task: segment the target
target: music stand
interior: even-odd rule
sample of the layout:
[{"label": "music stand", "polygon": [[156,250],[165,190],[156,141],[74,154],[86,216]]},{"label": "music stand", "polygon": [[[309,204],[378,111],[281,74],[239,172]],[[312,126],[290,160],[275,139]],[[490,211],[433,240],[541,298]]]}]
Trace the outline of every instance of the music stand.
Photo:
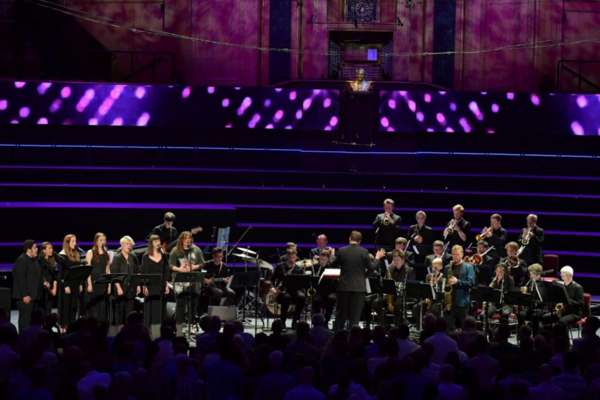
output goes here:
[{"label": "music stand", "polygon": [[[191,284],[199,283],[204,279],[205,273],[203,272],[176,272],[172,283],[189,283],[191,288]],[[192,309],[192,299],[193,293],[186,293],[182,292],[179,296],[187,296],[188,300],[188,316],[187,320],[188,330],[188,339],[191,335],[191,322],[194,312]]]},{"label": "music stand", "polygon": [[504,302],[509,305],[515,305],[527,307],[531,306],[533,300],[533,296],[528,293],[523,293],[517,290],[507,292],[504,296]]},{"label": "music stand", "polygon": [[64,286],[72,288],[84,284],[85,280],[91,275],[92,266],[81,264],[66,269],[64,281],[65,282]]},{"label": "music stand", "polygon": [[543,299],[545,303],[556,304],[561,303],[566,306],[569,301],[565,286],[561,284],[553,283],[555,284],[546,285],[543,295],[545,298]]},{"label": "music stand", "polygon": [[131,276],[130,281],[130,285],[134,287],[138,286],[145,287],[161,287],[162,283],[163,275],[161,274],[136,274]]},{"label": "music stand", "polygon": [[[406,285],[406,297],[407,297],[421,301],[421,304],[419,308],[419,329],[422,329],[423,309],[422,301],[426,299],[431,299],[432,303],[435,298],[435,294],[434,289],[430,284],[418,281],[411,280],[407,280]],[[406,313],[406,309],[404,312]]]},{"label": "music stand", "polygon": [[397,295],[397,291],[395,281],[391,279],[383,279],[381,282],[381,293],[384,294],[393,295]]},{"label": "music stand", "polygon": [[503,295],[501,290],[492,288],[488,286],[479,286],[472,289],[471,293],[475,301],[479,301],[486,306],[483,309],[483,330],[485,334],[487,334],[489,325],[487,304],[491,303],[494,304],[500,304],[502,299]]},{"label": "music stand", "polygon": [[368,282],[370,289],[370,293],[366,293],[369,294],[381,294],[383,290],[382,280],[378,277],[368,277]]},{"label": "music stand", "polygon": [[[256,270],[244,270],[246,271],[235,272],[232,277],[229,287],[234,290],[238,289],[243,290],[242,305],[242,322],[246,321],[245,320],[246,314],[246,309],[248,304],[247,299],[247,292],[253,288],[257,289],[260,281],[260,271]],[[258,311],[257,306],[257,302],[255,302],[255,319],[259,318],[257,315]],[[255,292],[255,300],[257,301],[258,296]],[[255,326],[255,332],[257,329]],[[256,320],[255,325],[256,327]]]}]

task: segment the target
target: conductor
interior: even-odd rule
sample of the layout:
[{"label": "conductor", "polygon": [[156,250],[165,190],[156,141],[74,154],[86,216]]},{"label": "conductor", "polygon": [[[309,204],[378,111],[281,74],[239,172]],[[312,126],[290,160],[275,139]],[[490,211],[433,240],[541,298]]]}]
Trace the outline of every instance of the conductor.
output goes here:
[{"label": "conductor", "polygon": [[[365,300],[366,286],[366,274],[369,269],[375,268],[376,262],[371,260],[368,250],[361,246],[362,234],[357,231],[352,231],[349,238],[349,245],[338,250],[337,255],[332,264],[332,267],[340,268],[340,276],[337,291],[337,308],[335,326],[335,330],[338,331],[345,329],[348,322],[350,327],[358,325],[364,304]],[[377,261],[385,256],[385,250],[378,250],[376,257]]]}]

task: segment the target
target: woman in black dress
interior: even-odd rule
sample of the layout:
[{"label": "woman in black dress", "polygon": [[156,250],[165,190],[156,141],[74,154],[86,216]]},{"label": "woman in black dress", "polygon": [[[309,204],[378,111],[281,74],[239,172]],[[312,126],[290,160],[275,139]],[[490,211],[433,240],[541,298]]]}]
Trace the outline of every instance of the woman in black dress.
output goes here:
[{"label": "woman in black dress", "polygon": [[110,257],[106,245],[107,238],[103,233],[99,232],[94,235],[93,248],[86,253],[86,264],[92,266],[91,275],[88,277],[86,286],[88,299],[86,309],[87,315],[101,321],[108,321],[108,307],[107,302],[108,284],[104,283],[96,283],[101,277],[109,272]]},{"label": "woman in black dress", "polygon": [[68,270],[81,264],[81,257],[77,250],[77,240],[75,234],[67,234],[63,241],[63,248],[59,255],[59,261],[60,267],[59,278],[60,282],[59,287],[60,294],[59,299],[59,308],[60,322],[63,329],[65,329],[76,320],[77,310],[79,301],[80,288],[80,284],[76,284],[65,281]]},{"label": "woman in black dress", "polygon": [[169,294],[169,289],[167,285],[169,268],[168,259],[161,249],[161,240],[159,236],[154,234],[149,237],[147,252],[143,255],[141,265],[141,274],[147,274],[158,275],[162,278],[157,282],[149,285],[142,288],[143,294],[145,298],[144,303],[144,321],[146,326],[152,330],[157,330],[162,321],[164,306],[164,294]]},{"label": "woman in black dress", "polygon": [[55,301],[58,289],[58,266],[57,257],[55,256],[52,244],[48,242],[43,242],[41,245],[41,254],[39,260],[40,265],[42,269],[43,289],[41,300],[41,306],[45,315],[49,315],[52,311]]},{"label": "woman in black dress", "polygon": [[110,274],[124,274],[124,278],[120,281],[114,282],[113,292],[114,324],[119,326],[124,324],[129,313],[134,310],[134,298],[139,292],[139,288],[130,284],[131,276],[139,273],[139,265],[136,257],[132,250],[134,243],[133,239],[129,236],[125,236],[120,240],[121,250],[114,257],[110,265]]}]

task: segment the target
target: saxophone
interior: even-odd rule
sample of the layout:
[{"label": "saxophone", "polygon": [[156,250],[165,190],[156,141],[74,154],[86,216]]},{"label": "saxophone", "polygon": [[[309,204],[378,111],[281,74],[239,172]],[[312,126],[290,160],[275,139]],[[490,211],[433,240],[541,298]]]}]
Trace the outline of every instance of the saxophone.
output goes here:
[{"label": "saxophone", "polygon": [[[444,299],[445,309],[448,313],[452,310],[453,296],[454,296],[453,289],[453,285],[445,284],[444,287]],[[446,279],[444,283],[448,282],[450,278],[454,276],[454,265],[453,262],[448,270]]]}]

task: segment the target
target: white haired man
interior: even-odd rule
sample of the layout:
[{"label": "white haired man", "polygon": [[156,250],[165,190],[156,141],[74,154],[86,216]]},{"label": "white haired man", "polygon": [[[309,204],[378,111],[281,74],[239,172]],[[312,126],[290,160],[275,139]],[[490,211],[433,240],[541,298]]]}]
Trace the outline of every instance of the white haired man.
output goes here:
[{"label": "white haired man", "polygon": [[571,325],[580,319],[583,313],[584,295],[584,291],[582,286],[573,280],[574,272],[573,268],[570,266],[563,266],[560,271],[561,279],[564,284],[568,300],[567,304],[564,304],[564,310],[560,318],[560,322],[566,325]]}]

